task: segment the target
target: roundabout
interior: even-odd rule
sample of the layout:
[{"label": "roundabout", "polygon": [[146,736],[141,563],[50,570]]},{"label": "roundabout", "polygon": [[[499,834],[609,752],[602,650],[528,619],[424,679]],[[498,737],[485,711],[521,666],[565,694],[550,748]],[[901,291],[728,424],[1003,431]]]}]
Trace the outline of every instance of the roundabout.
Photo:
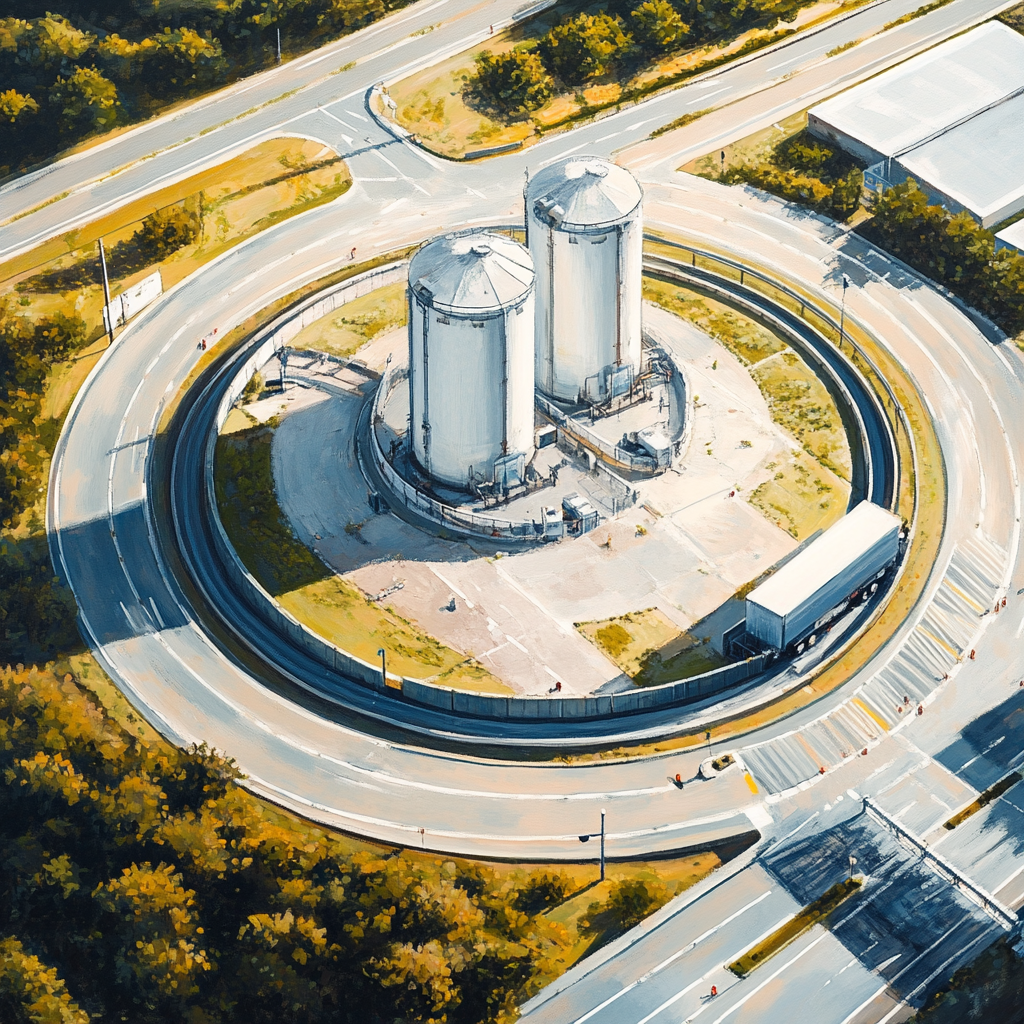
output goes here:
[{"label": "roundabout", "polygon": [[[972,605],[949,595],[949,582],[981,609],[1005,591],[1009,557],[1015,559],[1015,473],[979,474],[976,445],[964,447],[966,419],[951,432],[939,412],[932,440],[913,402],[907,369],[930,396],[932,411],[957,407],[933,389],[948,386],[918,338],[935,336],[935,311],[907,310],[901,296],[868,267],[860,280],[864,298],[847,308],[845,350],[824,344],[844,387],[869,380],[865,410],[881,410],[885,430],[863,432],[862,486],[915,509],[919,490],[932,516],[916,530],[900,585],[857,643],[828,657],[818,673],[803,655],[770,680],[738,686],[714,698],[585,719],[473,716],[404,699],[393,687],[381,693],[377,665],[353,685],[353,674],[330,669],[304,643],[271,629],[238,588],[225,584],[224,561],[205,557],[215,530],[202,466],[225,387],[238,371],[233,356],[264,344],[275,326],[243,330],[204,358],[196,343],[215,316],[222,333],[343,264],[328,249],[361,222],[381,254],[429,235],[422,222],[405,238],[384,236],[357,188],[337,206],[345,220],[298,218],[238,248],[179,286],[121,335],[78,395],[54,462],[49,519],[56,559],[78,596],[84,629],[105,666],[156,725],[181,744],[203,740],[235,757],[253,790],[327,824],[382,840],[475,856],[573,858],[599,807],[609,805],[609,855],[627,857],[684,849],[770,827],[776,796],[831,772],[854,746],[874,749],[901,723],[885,666],[903,658],[917,699],[929,707],[959,670],[960,653],[987,624]],[[657,184],[648,187],[648,225],[670,243],[679,230],[694,240],[652,272],[694,273],[795,328],[803,312],[825,332],[839,320],[827,280],[836,252],[824,226],[794,220],[783,210],[711,188],[704,194]],[[479,223],[514,223],[516,196],[482,201],[463,195],[422,211],[446,228],[461,216]],[[718,748],[728,744],[749,768],[680,793],[672,780],[696,776],[708,725]],[[910,415],[926,461],[911,471],[905,415]],[[981,492],[989,501],[982,540],[966,517]],[[779,238],[810,259],[786,258],[768,275]],[[983,389],[974,403],[975,417],[998,416]],[[887,347],[857,356],[866,329]],[[723,231],[714,211],[740,213],[738,225]],[[121,392],[120,379],[133,381],[116,408],[102,397]],[[899,403],[895,411],[878,377],[888,378]],[[846,272],[872,254],[844,255]],[[81,471],[97,458],[107,467],[101,475]],[[944,486],[958,496],[948,519]]]}]

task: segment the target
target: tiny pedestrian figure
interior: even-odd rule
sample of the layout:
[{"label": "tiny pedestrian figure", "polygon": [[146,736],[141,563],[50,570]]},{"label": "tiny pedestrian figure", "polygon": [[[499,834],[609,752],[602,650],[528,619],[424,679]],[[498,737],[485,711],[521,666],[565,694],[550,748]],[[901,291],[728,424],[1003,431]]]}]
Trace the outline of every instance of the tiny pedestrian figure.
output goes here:
[{"label": "tiny pedestrian figure", "polygon": [[556,681],[555,684],[555,691],[557,692],[561,692],[562,686],[562,685],[561,681]]},{"label": "tiny pedestrian figure", "polygon": [[711,997],[716,997],[718,993],[717,992],[717,986],[713,985],[712,984],[711,991]]},{"label": "tiny pedestrian figure", "polygon": [[354,260],[356,252],[356,247],[352,247],[351,252],[350,250],[349,260]]}]

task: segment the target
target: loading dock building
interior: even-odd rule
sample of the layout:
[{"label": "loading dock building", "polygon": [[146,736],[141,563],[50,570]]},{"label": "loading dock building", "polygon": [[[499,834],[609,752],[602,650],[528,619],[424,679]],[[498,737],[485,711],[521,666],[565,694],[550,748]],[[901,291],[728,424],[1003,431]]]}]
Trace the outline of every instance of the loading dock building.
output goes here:
[{"label": "loading dock building", "polygon": [[865,188],[875,192],[913,177],[932,198],[954,212],[966,210],[984,227],[992,227],[1024,208],[1024,36],[994,21],[947,42],[829,100],[809,111],[808,127],[815,136],[835,143],[866,163]]}]

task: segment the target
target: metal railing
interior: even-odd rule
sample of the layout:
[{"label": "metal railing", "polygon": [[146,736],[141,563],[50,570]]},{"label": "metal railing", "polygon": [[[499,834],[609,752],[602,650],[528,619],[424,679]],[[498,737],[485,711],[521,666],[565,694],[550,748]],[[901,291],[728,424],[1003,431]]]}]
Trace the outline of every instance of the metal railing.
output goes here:
[{"label": "metal railing", "polygon": [[384,453],[374,425],[382,416],[383,410],[392,391],[408,374],[408,367],[388,368],[374,396],[369,427],[371,452],[375,465],[385,484],[406,507],[439,525],[456,530],[498,539],[536,543],[565,536],[565,524],[560,520],[549,526],[544,521],[511,519],[475,512],[447,504],[421,491],[402,477]]}]

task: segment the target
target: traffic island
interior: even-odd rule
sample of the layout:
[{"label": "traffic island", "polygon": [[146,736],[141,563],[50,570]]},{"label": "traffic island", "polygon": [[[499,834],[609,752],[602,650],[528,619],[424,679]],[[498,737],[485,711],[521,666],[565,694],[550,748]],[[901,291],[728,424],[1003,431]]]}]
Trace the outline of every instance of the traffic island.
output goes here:
[{"label": "traffic island", "polygon": [[784,949],[816,924],[824,925],[831,913],[840,905],[855,894],[863,885],[862,877],[854,877],[836,884],[820,897],[794,916],[791,920],[749,950],[729,966],[728,970],[741,979]]}]

